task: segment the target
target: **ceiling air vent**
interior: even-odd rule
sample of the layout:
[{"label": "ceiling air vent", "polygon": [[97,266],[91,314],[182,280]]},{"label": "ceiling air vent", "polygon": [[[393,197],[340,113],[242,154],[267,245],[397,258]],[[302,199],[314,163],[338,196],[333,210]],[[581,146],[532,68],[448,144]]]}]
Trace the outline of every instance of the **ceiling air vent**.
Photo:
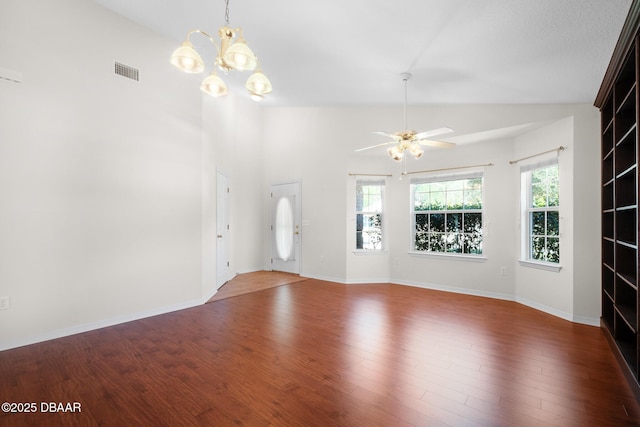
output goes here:
[{"label": "ceiling air vent", "polygon": [[139,81],[139,70],[133,67],[128,66],[117,62],[115,62],[115,74],[137,81]]}]

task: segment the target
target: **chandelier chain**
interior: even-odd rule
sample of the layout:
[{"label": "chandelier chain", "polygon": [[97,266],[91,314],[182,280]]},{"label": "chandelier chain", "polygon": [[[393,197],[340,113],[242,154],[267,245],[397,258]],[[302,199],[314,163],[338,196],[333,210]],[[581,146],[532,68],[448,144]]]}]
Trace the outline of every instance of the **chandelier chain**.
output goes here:
[{"label": "chandelier chain", "polygon": [[226,0],[225,3],[226,3],[225,12],[225,20],[227,27],[229,24],[229,0]]}]

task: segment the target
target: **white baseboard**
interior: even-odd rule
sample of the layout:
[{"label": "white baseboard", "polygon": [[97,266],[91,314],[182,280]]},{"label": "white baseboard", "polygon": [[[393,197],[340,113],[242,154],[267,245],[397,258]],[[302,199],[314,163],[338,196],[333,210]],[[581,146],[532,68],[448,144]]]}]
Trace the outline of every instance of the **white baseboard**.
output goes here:
[{"label": "white baseboard", "polygon": [[513,296],[508,294],[504,294],[491,292],[481,291],[474,289],[454,287],[440,285],[427,283],[408,281],[395,281],[391,283],[394,283],[407,286],[419,287],[421,288],[462,294],[477,296],[503,300],[513,301]]},{"label": "white baseboard", "polygon": [[367,279],[348,280],[347,279],[346,284],[385,284],[392,283],[389,278],[369,278]]},{"label": "white baseboard", "polygon": [[593,318],[582,316],[577,316],[536,302],[525,298],[516,297],[515,301],[522,304],[535,309],[552,315],[574,323],[578,323],[587,325],[592,326],[600,326],[600,318]]},{"label": "white baseboard", "polygon": [[513,295],[481,291],[473,289],[453,287],[417,282],[401,281],[394,281],[392,283],[429,289],[484,297],[503,300],[512,301],[522,304],[537,310],[571,322],[593,326],[600,326],[600,319],[583,316],[577,316],[552,307],[547,306],[525,298],[521,298]]},{"label": "white baseboard", "polygon": [[[389,283],[455,293],[485,297],[516,302],[571,322],[593,326],[600,326],[600,319],[582,316],[578,316],[523,298],[507,294],[479,291],[474,289],[453,287],[427,283],[408,281],[395,281],[387,279],[353,280],[347,281],[343,278],[305,274],[299,274],[303,277],[343,284],[378,284]],[[206,295],[199,299],[152,309],[145,311],[103,320],[95,322],[52,331],[43,334],[31,336],[7,342],[0,342],[0,351],[11,349],[41,342],[64,337],[154,316],[194,307],[204,304],[216,293],[218,289],[213,289],[210,295]]]},{"label": "white baseboard", "polygon": [[103,320],[47,332],[43,334],[35,335],[7,342],[0,342],[0,351],[2,351],[46,341],[73,335],[137,320],[145,318],[168,313],[198,306],[203,304],[199,298],[198,300],[193,300],[178,304],[156,308],[145,311]]},{"label": "white baseboard", "polygon": [[572,322],[592,326],[599,327],[601,326],[600,319],[601,318],[595,318],[583,316],[579,316],[575,315],[574,314]]},{"label": "white baseboard", "polygon": [[344,278],[340,278],[328,276],[324,276],[314,275],[310,274],[300,273],[301,278],[302,277],[319,280],[326,281],[328,281],[343,284],[347,284]]}]

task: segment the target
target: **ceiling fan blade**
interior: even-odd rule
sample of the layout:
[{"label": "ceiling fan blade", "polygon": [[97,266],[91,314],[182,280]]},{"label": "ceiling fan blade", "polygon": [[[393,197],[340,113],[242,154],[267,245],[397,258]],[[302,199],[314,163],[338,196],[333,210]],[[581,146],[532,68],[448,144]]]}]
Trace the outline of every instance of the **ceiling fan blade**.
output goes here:
[{"label": "ceiling fan blade", "polygon": [[440,141],[429,140],[423,140],[425,139],[417,141],[417,143],[421,145],[431,146],[439,148],[452,148],[456,145],[455,143]]},{"label": "ceiling fan blade", "polygon": [[423,139],[425,139],[433,136],[442,135],[444,134],[453,132],[453,129],[446,127],[441,127],[443,128],[434,129],[432,130],[419,133],[414,136],[414,139],[418,140]]},{"label": "ceiling fan blade", "polygon": [[389,137],[393,137],[393,134],[386,133],[386,132],[379,131],[375,131],[371,133],[375,134]]},{"label": "ceiling fan blade", "polygon": [[378,131],[376,131],[371,133],[384,136],[391,138],[396,142],[400,141],[402,138],[399,136],[395,134],[391,134],[384,132]]},{"label": "ceiling fan blade", "polygon": [[366,150],[375,148],[380,147],[391,144],[395,144],[395,142],[394,141],[390,141],[388,142],[387,142],[375,145],[362,148],[354,150],[356,151],[354,152],[358,152]]}]

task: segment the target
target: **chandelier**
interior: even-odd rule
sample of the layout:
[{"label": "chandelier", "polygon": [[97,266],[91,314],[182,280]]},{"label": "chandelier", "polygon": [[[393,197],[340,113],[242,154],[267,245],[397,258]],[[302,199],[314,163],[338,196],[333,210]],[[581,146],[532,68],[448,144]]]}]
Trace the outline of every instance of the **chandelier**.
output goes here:
[{"label": "chandelier", "polygon": [[248,46],[243,37],[241,28],[232,29],[229,25],[229,0],[226,0],[225,17],[225,25],[218,29],[219,43],[211,36],[205,32],[198,29],[191,30],[187,33],[186,40],[173,52],[170,62],[180,70],[189,73],[201,73],[205,68],[204,62],[189,39],[192,34],[197,33],[207,37],[216,48],[217,54],[211,74],[202,81],[200,88],[203,92],[215,97],[221,97],[228,93],[227,85],[217,74],[216,68],[226,74],[233,70],[254,72],[247,80],[245,86],[254,101],[261,101],[265,95],[272,91],[272,86],[269,80],[262,72],[257,58]]}]

